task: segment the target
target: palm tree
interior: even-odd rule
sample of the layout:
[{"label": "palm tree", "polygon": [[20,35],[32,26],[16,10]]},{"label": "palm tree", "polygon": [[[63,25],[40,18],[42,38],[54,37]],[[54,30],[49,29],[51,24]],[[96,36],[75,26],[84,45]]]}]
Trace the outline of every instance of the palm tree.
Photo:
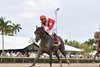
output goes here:
[{"label": "palm tree", "polygon": [[5,21],[5,17],[1,17],[0,20],[0,29],[2,37],[2,52],[4,52],[4,35],[7,34],[6,30],[7,32],[10,28],[12,26],[8,24],[12,22],[10,21]]},{"label": "palm tree", "polygon": [[94,39],[88,39],[88,40],[83,43],[83,44],[87,44],[89,48],[90,47],[92,51],[94,46],[93,43],[94,45]]},{"label": "palm tree", "polygon": [[14,24],[13,22],[13,24],[12,28],[13,26],[12,31],[13,31],[12,34],[13,35],[20,31],[20,29],[22,29],[20,24]]}]

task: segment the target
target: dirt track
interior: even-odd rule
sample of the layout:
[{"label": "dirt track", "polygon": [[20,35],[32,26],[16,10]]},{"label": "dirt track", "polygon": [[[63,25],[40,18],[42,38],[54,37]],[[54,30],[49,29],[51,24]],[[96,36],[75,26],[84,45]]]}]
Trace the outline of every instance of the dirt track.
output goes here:
[{"label": "dirt track", "polygon": [[[90,63],[86,63],[82,64],[77,63],[75,64],[69,64],[71,65],[66,64],[62,64],[63,66],[64,67],[99,67],[99,65],[100,63],[96,63],[94,64]],[[31,65],[32,64],[16,64],[18,63],[14,64],[10,63],[11,64],[6,63],[8,64],[2,63],[4,64],[0,64],[0,67],[27,67]],[[34,66],[37,67],[49,67],[49,64],[38,64],[38,63]],[[58,64],[54,64],[53,62],[53,67],[60,67],[60,65]]]}]

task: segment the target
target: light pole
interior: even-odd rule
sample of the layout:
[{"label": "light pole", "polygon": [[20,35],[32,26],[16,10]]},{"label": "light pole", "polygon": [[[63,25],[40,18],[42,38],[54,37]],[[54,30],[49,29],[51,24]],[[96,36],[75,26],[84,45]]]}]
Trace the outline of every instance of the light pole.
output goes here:
[{"label": "light pole", "polygon": [[71,39],[71,32],[69,32],[69,42]]},{"label": "light pole", "polygon": [[57,8],[55,11],[55,15],[56,27],[56,35],[58,33],[57,26],[57,11],[61,8]]}]

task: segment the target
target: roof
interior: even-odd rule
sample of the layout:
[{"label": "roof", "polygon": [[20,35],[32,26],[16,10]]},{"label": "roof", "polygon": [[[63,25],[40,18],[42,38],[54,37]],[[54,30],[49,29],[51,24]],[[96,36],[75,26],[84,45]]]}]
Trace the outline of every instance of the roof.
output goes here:
[{"label": "roof", "polygon": [[65,45],[65,50],[68,51],[82,51],[84,50],[80,49],[67,45]]},{"label": "roof", "polygon": [[[22,49],[31,44],[30,42],[30,38],[26,37],[22,37],[14,36],[4,36],[4,50],[11,49]],[[2,50],[2,36],[0,34],[0,50]]]}]

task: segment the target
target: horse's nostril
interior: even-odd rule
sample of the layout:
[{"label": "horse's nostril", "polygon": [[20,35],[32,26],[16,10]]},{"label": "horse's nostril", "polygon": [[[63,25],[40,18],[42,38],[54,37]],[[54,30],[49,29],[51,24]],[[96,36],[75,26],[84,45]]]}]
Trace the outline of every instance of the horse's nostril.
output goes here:
[{"label": "horse's nostril", "polygon": [[38,40],[35,41],[38,42]]},{"label": "horse's nostril", "polygon": [[40,41],[38,40],[40,39],[35,39],[36,42]]}]

